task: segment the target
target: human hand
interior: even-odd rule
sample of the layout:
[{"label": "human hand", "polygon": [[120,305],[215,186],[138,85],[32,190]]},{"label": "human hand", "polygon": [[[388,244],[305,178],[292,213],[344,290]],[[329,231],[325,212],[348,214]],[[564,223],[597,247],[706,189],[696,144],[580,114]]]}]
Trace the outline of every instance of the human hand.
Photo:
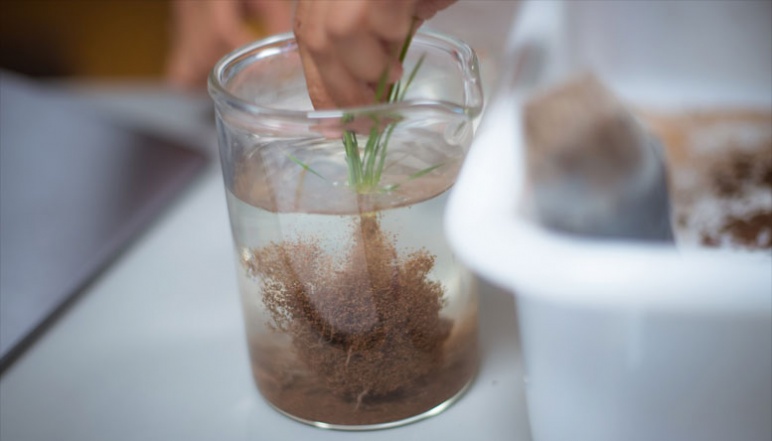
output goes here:
[{"label": "human hand", "polygon": [[167,66],[166,76],[173,85],[186,88],[200,88],[205,86],[207,75],[219,58],[232,50],[257,38],[248,25],[251,17],[259,18],[264,32],[269,35],[290,30],[292,17],[292,3],[288,0],[176,0],[171,4],[174,22],[170,54]]},{"label": "human hand", "polygon": [[402,67],[398,58],[400,49],[416,20],[416,27],[442,9],[452,4],[456,0],[299,0],[297,4],[294,27],[310,97],[316,109],[351,107],[370,104],[376,101],[375,90],[378,82],[385,71],[388,75],[387,82],[393,85],[402,75]]}]

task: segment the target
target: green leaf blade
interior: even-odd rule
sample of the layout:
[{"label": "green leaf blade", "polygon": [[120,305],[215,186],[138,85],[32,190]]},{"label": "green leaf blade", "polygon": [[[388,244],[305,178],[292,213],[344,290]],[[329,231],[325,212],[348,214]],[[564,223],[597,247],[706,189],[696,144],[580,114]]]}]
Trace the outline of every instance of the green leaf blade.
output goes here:
[{"label": "green leaf blade", "polygon": [[328,180],[322,175],[314,169],[293,155],[291,154],[287,154],[288,158],[295,163],[300,166],[305,170],[313,174],[326,181]]}]

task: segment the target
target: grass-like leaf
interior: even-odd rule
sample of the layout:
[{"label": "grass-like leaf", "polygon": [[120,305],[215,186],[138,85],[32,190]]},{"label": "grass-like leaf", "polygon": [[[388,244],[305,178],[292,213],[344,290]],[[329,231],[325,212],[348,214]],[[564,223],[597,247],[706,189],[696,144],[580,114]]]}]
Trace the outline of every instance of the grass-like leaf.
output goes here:
[{"label": "grass-like leaf", "polygon": [[291,154],[287,154],[288,158],[292,161],[300,166],[307,171],[315,175],[324,180],[328,180],[326,178],[307,164],[302,161],[293,155]]},{"label": "grass-like leaf", "polygon": [[[377,189],[379,185],[386,161],[387,147],[398,121],[388,123],[383,130],[380,117],[372,116],[372,125],[363,149],[360,151],[357,135],[353,130],[344,130],[342,142],[344,146],[348,171],[348,180],[349,186],[359,193],[368,193]],[[406,79],[388,87],[387,81],[389,76],[388,68],[380,75],[375,92],[376,102],[395,102],[403,99],[422,64],[426,55],[422,55]],[[399,62],[403,64],[414,34],[418,25],[418,20],[414,19],[398,55]],[[290,155],[290,159],[308,171],[324,179],[319,173],[295,157]],[[410,176],[408,180],[416,179],[440,166],[436,165]],[[353,114],[347,114],[341,119],[344,124],[351,122],[354,118]],[[389,187],[381,190],[390,191]]]},{"label": "grass-like leaf", "polygon": [[411,71],[406,82],[401,94],[399,92],[399,87],[397,87],[397,101],[403,101],[408,89],[425,59],[426,55],[422,54],[418,61]]},{"label": "grass-like leaf", "polygon": [[388,185],[383,189],[387,191],[392,191],[397,189],[402,185],[415,179],[417,179],[427,174],[444,165],[444,163],[440,163],[426,168],[419,171],[410,175],[406,180],[400,183]]}]

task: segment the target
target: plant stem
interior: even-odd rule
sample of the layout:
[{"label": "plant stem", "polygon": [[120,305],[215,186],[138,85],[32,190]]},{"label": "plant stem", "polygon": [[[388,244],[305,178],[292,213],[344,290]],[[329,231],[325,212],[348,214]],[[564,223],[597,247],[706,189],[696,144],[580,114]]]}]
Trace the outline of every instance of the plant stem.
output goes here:
[{"label": "plant stem", "polygon": [[[388,143],[398,122],[389,122],[385,130],[385,137],[380,125],[380,119],[376,116],[372,116],[372,126],[360,158],[360,151],[356,133],[352,130],[344,130],[343,141],[348,169],[348,180],[349,186],[359,193],[368,193],[378,188],[384,167]],[[375,92],[376,103],[386,102],[390,103],[403,100],[406,93],[425,57],[422,56],[412,70],[405,82],[400,81],[387,87],[387,81],[389,74],[388,67],[380,76]],[[409,32],[404,41],[398,56],[399,62],[403,64],[418,24],[418,19],[413,19]],[[348,113],[343,119],[343,124],[351,122],[355,117]],[[307,170],[314,171],[305,166]]]}]

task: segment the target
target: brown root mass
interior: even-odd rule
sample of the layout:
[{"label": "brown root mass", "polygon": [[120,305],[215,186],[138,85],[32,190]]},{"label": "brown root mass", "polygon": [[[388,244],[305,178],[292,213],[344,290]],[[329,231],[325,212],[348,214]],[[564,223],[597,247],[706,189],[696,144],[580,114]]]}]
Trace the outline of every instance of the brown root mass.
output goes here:
[{"label": "brown root mass", "polygon": [[267,347],[253,348],[257,383],[264,395],[278,408],[301,418],[336,424],[373,424],[405,418],[429,409],[454,395],[469,379],[474,368],[474,332],[458,333],[463,343],[450,360],[448,350],[455,343],[449,342],[453,322],[440,317],[444,291],[440,283],[429,278],[435,258],[423,249],[400,258],[391,240],[381,230],[377,214],[362,214],[353,229],[353,239],[347,255],[335,258],[324,251],[317,240],[307,239],[272,244],[254,251],[247,270],[261,281],[264,304],[277,331],[291,336],[293,352]]}]

